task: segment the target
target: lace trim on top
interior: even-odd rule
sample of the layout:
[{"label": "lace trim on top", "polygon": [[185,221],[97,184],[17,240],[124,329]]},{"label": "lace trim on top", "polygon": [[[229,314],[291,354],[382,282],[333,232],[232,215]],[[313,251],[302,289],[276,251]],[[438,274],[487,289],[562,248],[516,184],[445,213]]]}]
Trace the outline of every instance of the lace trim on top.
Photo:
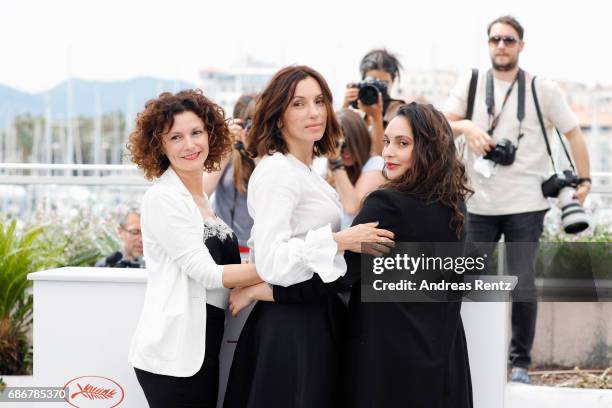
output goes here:
[{"label": "lace trim on top", "polygon": [[216,219],[208,219],[204,220],[204,230],[203,237],[205,242],[209,237],[215,236],[222,240],[222,241],[226,239],[231,238],[233,232],[230,227],[225,224],[221,219],[217,217]]}]

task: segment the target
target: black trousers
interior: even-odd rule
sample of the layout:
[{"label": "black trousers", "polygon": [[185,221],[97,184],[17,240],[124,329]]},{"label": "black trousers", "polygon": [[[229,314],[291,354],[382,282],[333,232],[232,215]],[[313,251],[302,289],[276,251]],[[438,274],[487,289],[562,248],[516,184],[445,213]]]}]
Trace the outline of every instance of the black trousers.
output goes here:
[{"label": "black trousers", "polygon": [[537,253],[537,243],[542,233],[544,217],[547,210],[495,216],[487,216],[468,213],[467,240],[474,242],[486,242],[497,243],[503,234],[505,242],[518,242],[535,243],[531,245],[506,246],[506,257],[509,273],[519,277],[518,292],[522,298],[515,298],[512,305],[512,315],[511,319],[512,333],[509,355],[509,363],[516,367],[528,368],[531,363],[531,351],[535,335],[535,329],[537,314],[537,305],[535,294],[535,260]]},{"label": "black trousers", "polygon": [[206,303],[207,311],[206,334],[206,345],[205,356],[202,366],[198,372],[190,377],[177,377],[157,374],[134,368],[138,380],[143,390],[150,408],[216,408],[219,380],[219,355],[224,329],[225,312],[221,309]]}]

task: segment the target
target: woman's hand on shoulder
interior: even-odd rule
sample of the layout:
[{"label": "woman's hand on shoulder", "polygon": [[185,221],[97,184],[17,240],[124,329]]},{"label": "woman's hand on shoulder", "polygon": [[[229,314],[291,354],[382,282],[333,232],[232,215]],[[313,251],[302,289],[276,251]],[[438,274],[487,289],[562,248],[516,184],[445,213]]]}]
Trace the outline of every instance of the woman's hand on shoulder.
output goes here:
[{"label": "woman's hand on shoulder", "polygon": [[394,246],[394,233],[388,230],[377,228],[378,222],[371,222],[353,226],[345,230],[332,234],[338,246],[339,251],[347,250],[358,253],[365,253],[376,256],[380,256],[389,252]]}]

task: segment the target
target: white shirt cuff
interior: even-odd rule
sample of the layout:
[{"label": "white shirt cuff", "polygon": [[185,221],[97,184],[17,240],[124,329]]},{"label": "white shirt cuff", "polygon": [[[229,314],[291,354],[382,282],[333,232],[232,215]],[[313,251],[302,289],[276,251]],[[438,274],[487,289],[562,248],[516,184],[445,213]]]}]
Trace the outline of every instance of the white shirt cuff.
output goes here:
[{"label": "white shirt cuff", "polygon": [[326,226],[308,231],[305,239],[304,254],[304,260],[309,269],[317,273],[321,277],[322,281],[327,283],[334,281],[344,274],[344,270],[334,268],[334,262],[338,249],[337,244],[333,238],[332,231],[329,223]]}]

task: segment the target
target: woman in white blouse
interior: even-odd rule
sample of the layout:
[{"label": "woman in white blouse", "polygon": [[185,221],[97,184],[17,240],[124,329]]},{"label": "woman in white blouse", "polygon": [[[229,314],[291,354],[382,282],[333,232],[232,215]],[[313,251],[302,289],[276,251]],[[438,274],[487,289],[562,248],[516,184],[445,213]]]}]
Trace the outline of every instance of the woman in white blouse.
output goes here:
[{"label": "woman in white blouse", "polygon": [[219,353],[224,325],[224,309],[227,305],[228,288],[251,285],[261,282],[254,265],[241,264],[235,235],[212,211],[203,188],[203,171],[216,169],[232,143],[222,110],[198,91],[188,90],[176,94],[164,93],[157,99],[147,102],[145,110],[138,115],[136,127],[130,137],[129,147],[133,160],[149,179],[157,179],[144,195],[141,211],[141,221],[144,255],[147,263],[148,279],[143,309],[131,343],[129,361],[133,366],[140,384],[151,407],[216,407],[219,376]]},{"label": "woman in white blouse", "polygon": [[[269,300],[273,300],[271,290],[265,283],[287,286],[308,280],[316,274],[323,282],[331,282],[346,273],[343,250],[361,251],[361,242],[375,243],[370,249],[377,255],[384,253],[392,242],[393,233],[375,227],[376,223],[360,225],[339,232],[343,212],[336,191],[311,167],[314,156],[334,154],[340,135],[340,128],[332,110],[332,96],[328,86],[320,74],[306,66],[291,66],[278,71],[260,97],[247,139],[251,155],[262,157],[249,180],[247,205],[254,222],[251,239],[251,254],[260,275],[265,282],[258,287],[269,290]],[[241,333],[234,356],[224,402],[225,408],[286,407],[336,407],[339,354],[337,349],[340,338],[336,323],[346,309],[337,296],[331,295],[309,303],[295,304],[277,304],[273,302],[259,302],[253,309]]]}]

